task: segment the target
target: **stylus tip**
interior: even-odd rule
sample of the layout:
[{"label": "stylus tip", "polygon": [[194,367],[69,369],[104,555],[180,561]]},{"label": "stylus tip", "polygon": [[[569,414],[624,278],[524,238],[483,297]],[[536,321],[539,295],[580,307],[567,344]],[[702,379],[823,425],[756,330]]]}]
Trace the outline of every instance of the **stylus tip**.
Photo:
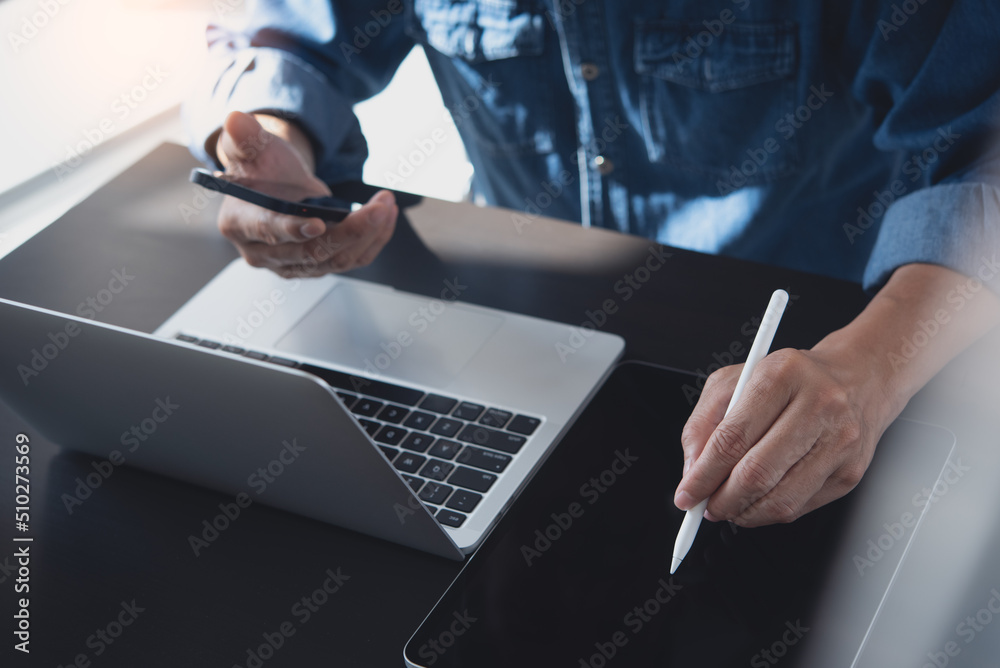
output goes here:
[{"label": "stylus tip", "polygon": [[683,560],[676,556],[672,556],[672,562],[670,570],[670,574],[673,575],[681,564]]}]

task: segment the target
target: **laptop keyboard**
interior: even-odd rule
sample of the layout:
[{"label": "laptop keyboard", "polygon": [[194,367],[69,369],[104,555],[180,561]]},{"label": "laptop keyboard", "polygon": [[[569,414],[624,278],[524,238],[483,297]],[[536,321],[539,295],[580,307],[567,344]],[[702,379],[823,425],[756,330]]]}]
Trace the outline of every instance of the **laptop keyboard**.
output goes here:
[{"label": "laptop keyboard", "polygon": [[379,448],[442,525],[458,528],[464,523],[542,422],[539,418],[359,376],[217,342],[180,334],[176,339],[203,347],[303,371],[318,377],[330,385]]}]

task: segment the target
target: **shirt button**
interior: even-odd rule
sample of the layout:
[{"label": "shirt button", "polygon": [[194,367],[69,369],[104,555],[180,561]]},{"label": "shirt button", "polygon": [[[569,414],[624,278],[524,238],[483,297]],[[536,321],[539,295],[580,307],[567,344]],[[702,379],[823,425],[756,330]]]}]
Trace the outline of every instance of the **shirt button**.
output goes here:
[{"label": "shirt button", "polygon": [[603,156],[599,155],[592,160],[594,165],[601,175],[606,176],[613,172],[615,167],[613,162],[609,159]]},{"label": "shirt button", "polygon": [[595,80],[600,74],[600,68],[594,63],[587,62],[581,64],[580,68],[581,74],[584,80],[589,82]]}]

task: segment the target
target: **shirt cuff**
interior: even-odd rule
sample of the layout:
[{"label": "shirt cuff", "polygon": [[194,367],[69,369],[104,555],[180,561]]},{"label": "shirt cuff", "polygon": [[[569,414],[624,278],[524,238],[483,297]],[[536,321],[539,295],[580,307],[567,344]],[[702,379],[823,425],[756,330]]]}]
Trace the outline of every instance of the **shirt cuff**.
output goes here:
[{"label": "shirt cuff", "polygon": [[864,275],[864,288],[872,294],[883,286],[897,267],[912,263],[925,263],[941,265],[982,282],[1000,296],[1000,265],[997,255],[1000,250],[1000,189],[985,183],[960,183],[936,185],[919,190],[900,199],[889,207],[884,217]]},{"label": "shirt cuff", "polygon": [[368,155],[367,146],[350,102],[333,88],[319,71],[301,59],[280,49],[266,48],[249,48],[234,52],[226,51],[212,59],[206,74],[181,109],[192,155],[205,164],[220,167],[215,156],[206,149],[210,140],[213,146],[223,120],[232,111],[267,113],[296,122],[311,140],[315,154],[317,177],[329,183],[361,179],[363,164]]}]

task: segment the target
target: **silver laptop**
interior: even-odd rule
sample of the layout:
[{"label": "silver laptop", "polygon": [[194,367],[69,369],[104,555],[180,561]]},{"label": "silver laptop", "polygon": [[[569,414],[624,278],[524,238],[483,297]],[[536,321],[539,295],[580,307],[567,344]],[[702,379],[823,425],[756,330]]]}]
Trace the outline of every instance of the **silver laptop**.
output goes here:
[{"label": "silver laptop", "polygon": [[258,502],[457,560],[475,548],[548,454],[623,353],[621,337],[460,302],[461,276],[442,282],[440,296],[429,298],[342,276],[287,280],[237,259],[163,324],[152,336],[0,299],[0,392],[4,401],[53,443],[222,491],[240,506]]}]

